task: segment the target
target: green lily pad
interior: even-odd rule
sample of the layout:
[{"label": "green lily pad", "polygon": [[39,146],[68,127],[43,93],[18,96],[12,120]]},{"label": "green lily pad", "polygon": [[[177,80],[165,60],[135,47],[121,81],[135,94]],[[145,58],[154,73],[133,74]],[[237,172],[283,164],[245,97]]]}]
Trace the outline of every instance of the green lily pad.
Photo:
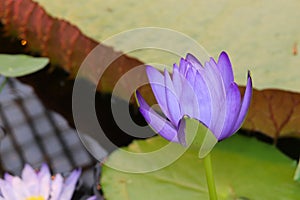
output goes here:
[{"label": "green lily pad", "polygon": [[[285,156],[273,146],[260,142],[255,139],[251,139],[238,135],[237,135],[217,144],[212,153],[213,170],[215,177],[219,200],[254,199],[293,200],[299,198],[300,183],[293,180],[294,172],[296,167],[295,162]],[[172,164],[155,172],[137,174],[121,172],[104,165],[101,180],[102,189],[107,200],[118,200],[122,199],[131,200],[141,200],[139,199],[152,200],[160,199],[169,200],[178,200],[187,199],[191,200],[208,199],[208,195],[204,170],[203,161],[198,158],[199,150],[191,148]],[[160,137],[151,138],[151,139],[135,141],[124,149],[134,152],[149,152],[167,144],[165,140]],[[134,160],[127,161],[118,156],[120,150],[116,150],[108,159],[108,162],[117,162],[124,165],[135,165]],[[154,165],[165,158],[159,156],[151,162],[145,163],[145,168],[149,165]]]},{"label": "green lily pad", "polygon": [[0,75],[2,75],[8,77],[15,77],[27,75],[31,73],[35,72],[43,68],[49,63],[49,59],[48,58],[40,57],[33,57],[26,55],[21,54],[19,55],[4,54],[0,54]]}]

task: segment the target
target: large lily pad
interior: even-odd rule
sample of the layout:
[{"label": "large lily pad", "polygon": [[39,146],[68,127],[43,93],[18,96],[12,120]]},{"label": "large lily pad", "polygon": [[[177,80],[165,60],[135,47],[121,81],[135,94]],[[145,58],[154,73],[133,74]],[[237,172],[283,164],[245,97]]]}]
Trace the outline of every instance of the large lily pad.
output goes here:
[{"label": "large lily pad", "polygon": [[[287,3],[281,0],[227,1],[206,1],[190,0],[183,4],[173,0],[162,1],[158,0],[150,1],[141,1],[129,0],[125,1],[83,0],[78,1],[66,0],[53,1],[43,0],[36,0],[49,12],[55,16],[64,18],[78,26],[87,35],[101,42],[115,34],[129,29],[147,26],[155,26],[174,29],[187,34],[201,44],[215,57],[223,50],[227,51],[231,57],[238,84],[245,84],[246,73],[249,68],[253,73],[255,87],[259,89],[275,88],[299,91],[300,82],[299,73],[300,54],[296,55],[300,38],[300,31],[299,22],[300,14],[299,10],[300,1],[292,0]],[[174,61],[174,57],[164,53],[157,52],[153,53],[146,51],[138,51],[131,54],[146,62],[168,63],[170,66]],[[118,49],[121,44],[114,44],[114,48]],[[124,41],[132,44],[136,40]],[[155,40],[161,40],[158,35]],[[135,38],[140,42],[141,38]]]},{"label": "large lily pad", "polygon": [[[300,137],[300,126],[299,122],[300,116],[300,94],[282,90],[274,89],[259,90],[253,89],[253,96],[251,104],[248,115],[243,125],[243,129],[254,131],[258,131],[265,134],[274,139],[274,143],[277,143],[278,138],[283,137]],[[239,88],[243,91],[246,89],[241,87]]]},{"label": "large lily pad", "polygon": [[[296,163],[286,157],[274,147],[260,142],[255,139],[250,139],[243,136],[236,135],[216,145],[212,154],[213,168],[215,176],[218,194],[219,199],[233,200],[240,199],[251,199],[294,200],[299,198],[300,183],[293,180],[294,172],[296,168]],[[184,155],[171,165],[164,168],[158,171],[141,174],[136,174],[121,172],[110,168],[104,165],[101,181],[103,191],[107,200],[118,200],[123,199],[130,200],[141,199],[150,200],[154,199],[175,200],[189,199],[190,200],[203,199],[208,199],[208,196],[204,170],[203,161],[198,159],[198,151],[194,149],[189,149]],[[159,137],[146,140],[136,141],[131,144],[127,149],[134,152],[147,152],[159,149],[159,147],[166,145],[166,141]],[[135,161],[128,162],[117,155],[121,152],[118,150],[109,157],[107,162],[117,162],[126,165],[135,165]],[[152,161],[153,165],[158,162],[164,157],[158,157]],[[144,164],[149,166],[149,161]]]}]

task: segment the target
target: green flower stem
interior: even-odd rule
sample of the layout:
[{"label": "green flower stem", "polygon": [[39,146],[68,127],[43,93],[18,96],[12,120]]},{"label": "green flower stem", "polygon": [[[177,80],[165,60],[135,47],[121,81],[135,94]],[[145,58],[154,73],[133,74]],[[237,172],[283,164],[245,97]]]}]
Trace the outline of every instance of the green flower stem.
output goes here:
[{"label": "green flower stem", "polygon": [[210,153],[205,157],[204,158],[204,163],[206,175],[206,178],[209,192],[210,200],[217,200],[217,196],[215,184],[213,174],[212,165],[211,160]]}]

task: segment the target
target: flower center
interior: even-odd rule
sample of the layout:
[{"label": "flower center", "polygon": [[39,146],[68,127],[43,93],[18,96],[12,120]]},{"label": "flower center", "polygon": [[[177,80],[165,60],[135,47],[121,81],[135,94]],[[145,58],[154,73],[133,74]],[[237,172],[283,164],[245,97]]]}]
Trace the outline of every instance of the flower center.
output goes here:
[{"label": "flower center", "polygon": [[45,200],[43,196],[32,196],[27,198],[25,199],[27,200]]}]

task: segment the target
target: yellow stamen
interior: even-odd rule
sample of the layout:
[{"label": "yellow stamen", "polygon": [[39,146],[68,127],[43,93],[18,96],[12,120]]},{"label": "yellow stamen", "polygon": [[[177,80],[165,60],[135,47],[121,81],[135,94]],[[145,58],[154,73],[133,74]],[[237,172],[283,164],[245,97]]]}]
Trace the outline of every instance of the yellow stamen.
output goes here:
[{"label": "yellow stamen", "polygon": [[43,196],[32,196],[27,198],[25,199],[27,200],[45,200]]}]

